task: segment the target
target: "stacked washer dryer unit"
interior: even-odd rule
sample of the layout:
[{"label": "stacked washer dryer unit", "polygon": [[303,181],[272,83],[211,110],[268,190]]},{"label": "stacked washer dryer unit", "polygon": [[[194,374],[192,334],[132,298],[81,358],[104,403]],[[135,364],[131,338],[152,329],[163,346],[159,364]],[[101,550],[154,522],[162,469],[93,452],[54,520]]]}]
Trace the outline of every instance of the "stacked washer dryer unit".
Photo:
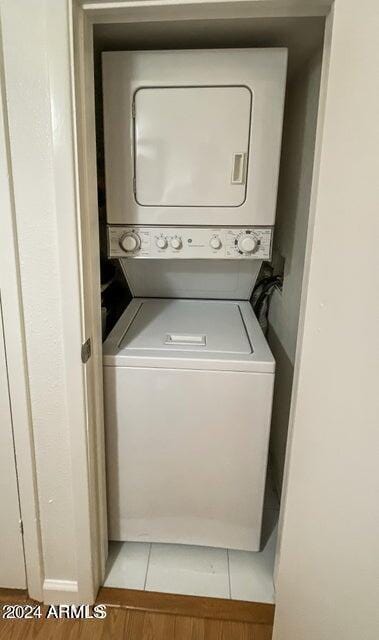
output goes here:
[{"label": "stacked washer dryer unit", "polygon": [[193,544],[255,551],[259,550],[275,363],[248,301],[263,260],[270,260],[276,203],[287,58],[286,49],[235,49],[223,50],[114,52],[103,54],[103,79],[108,239],[109,257],[119,259],[134,298],[104,343],[104,368],[109,518],[110,539]]}]

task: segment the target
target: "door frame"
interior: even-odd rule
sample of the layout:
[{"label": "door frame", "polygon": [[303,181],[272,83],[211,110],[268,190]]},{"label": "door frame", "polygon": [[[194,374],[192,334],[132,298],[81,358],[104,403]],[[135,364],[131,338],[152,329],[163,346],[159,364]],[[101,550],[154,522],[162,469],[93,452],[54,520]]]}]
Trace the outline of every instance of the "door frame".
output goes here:
[{"label": "door frame", "polygon": [[[93,28],[95,24],[111,22],[122,22],[201,19],[248,17],[318,17],[323,16],[327,18],[329,35],[325,40],[324,44],[318,118],[312,190],[313,213],[310,217],[307,238],[307,246],[297,348],[293,378],[296,382],[302,338],[302,318],[305,313],[307,293],[307,277],[311,251],[311,242],[315,217],[314,195],[317,190],[317,169],[322,141],[323,107],[326,97],[333,12],[333,0],[143,0],[121,0],[117,2],[110,0],[70,0],[71,38],[73,90],[75,97],[76,166],[78,209],[78,221],[83,249],[81,255],[83,274],[90,274],[92,267],[84,265],[87,255],[84,247],[91,247],[92,253],[98,242],[97,199],[97,181],[95,157],[95,136],[93,50]],[[103,432],[103,417],[99,410],[96,424],[89,428],[89,453],[92,472],[90,479],[91,494],[96,497],[96,489],[104,480],[105,458]],[[106,526],[105,488],[101,496],[94,500],[99,526],[97,530],[98,537],[93,540],[93,556],[100,556],[99,577],[104,569],[106,557],[105,540]],[[89,290],[92,301],[92,309],[100,308],[100,290],[93,286],[93,280],[88,283],[82,282],[82,293]],[[102,390],[102,371],[95,371],[95,379],[92,381],[99,394]],[[101,345],[101,335],[92,333],[92,337],[96,345]],[[296,397],[296,384],[294,384],[291,402],[293,407]],[[286,482],[285,478],[281,503],[285,505]],[[281,513],[279,525],[279,542],[283,518]],[[277,559],[280,555],[278,542]],[[82,310],[86,306],[83,299]],[[97,322],[97,332],[101,325]]]},{"label": "door frame", "polygon": [[6,91],[3,57],[2,30],[0,18],[0,159],[0,209],[1,213],[0,254],[0,282],[2,315],[6,352],[9,398],[10,402],[20,506],[27,588],[30,595],[37,600],[42,600],[43,565],[36,471],[31,409],[28,382],[28,368],[24,328],[22,299],[14,194],[12,175],[12,164],[8,122]]},{"label": "door frame", "polygon": [[[104,429],[102,403],[100,288],[98,269],[98,226],[92,33],[95,23],[251,17],[287,17],[328,16],[331,31],[333,0],[119,0],[62,0],[67,7],[68,23],[63,25],[53,3],[45,3],[49,34],[48,53],[49,96],[52,121],[56,121],[55,104],[65,116],[58,126],[52,128],[53,164],[59,230],[58,253],[67,266],[61,277],[62,320],[65,347],[66,383],[70,399],[69,414],[70,453],[75,525],[75,549],[77,561],[77,572],[75,584],[65,586],[65,599],[77,602],[93,602],[104,577],[107,548]],[[9,353],[11,394],[15,400],[15,445],[19,471],[21,509],[24,522],[25,554],[29,595],[36,599],[48,601],[59,596],[59,584],[46,584],[44,577],[31,409],[30,405],[17,246],[17,235],[11,177],[7,189],[7,231],[3,236],[12,273],[8,283],[9,290],[4,306],[7,339],[11,347]],[[316,210],[308,230],[307,253],[300,317],[305,315],[312,232]],[[85,365],[79,358],[80,346],[89,337],[92,342],[92,356]],[[327,82],[328,38],[324,46],[323,71],[321,92],[325,101]],[[302,324],[300,320],[294,379],[296,380],[302,343]],[[316,148],[322,148],[322,121],[319,114]],[[317,157],[315,157],[315,169],[312,187],[312,198],[317,189]],[[7,139],[8,174],[12,176],[10,146]],[[296,402],[296,387],[294,383],[291,406]],[[55,34],[62,41],[62,46],[56,46]],[[286,481],[283,492],[285,505]]]}]

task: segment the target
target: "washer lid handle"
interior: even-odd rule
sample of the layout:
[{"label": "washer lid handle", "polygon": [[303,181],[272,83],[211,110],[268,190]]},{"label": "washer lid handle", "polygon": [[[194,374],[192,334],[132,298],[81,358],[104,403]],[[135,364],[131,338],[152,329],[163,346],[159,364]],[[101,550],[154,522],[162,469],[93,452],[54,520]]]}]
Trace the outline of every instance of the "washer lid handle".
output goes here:
[{"label": "washer lid handle", "polygon": [[206,346],[206,335],[196,334],[181,334],[171,333],[166,335],[165,340],[165,344],[170,345],[183,345],[202,346]]}]

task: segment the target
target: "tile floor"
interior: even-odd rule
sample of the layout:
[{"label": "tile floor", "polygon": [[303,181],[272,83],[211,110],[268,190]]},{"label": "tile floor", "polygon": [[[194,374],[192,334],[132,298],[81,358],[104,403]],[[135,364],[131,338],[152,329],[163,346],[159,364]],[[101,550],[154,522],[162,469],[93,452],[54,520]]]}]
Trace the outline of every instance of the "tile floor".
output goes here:
[{"label": "tile floor", "polygon": [[147,543],[121,542],[110,542],[106,576],[104,586],[147,590],[190,595],[198,595],[261,602],[274,603],[273,573],[277,531],[278,503],[274,492],[270,486],[266,490],[263,530],[263,550],[259,553],[195,546]]}]

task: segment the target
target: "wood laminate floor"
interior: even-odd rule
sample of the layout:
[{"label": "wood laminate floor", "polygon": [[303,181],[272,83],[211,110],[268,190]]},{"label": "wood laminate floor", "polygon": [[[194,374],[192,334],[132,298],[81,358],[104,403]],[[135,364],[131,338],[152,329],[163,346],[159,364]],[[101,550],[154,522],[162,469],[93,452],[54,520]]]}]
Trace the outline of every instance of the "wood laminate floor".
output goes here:
[{"label": "wood laminate floor", "polygon": [[115,639],[136,640],[271,640],[272,632],[272,626],[229,621],[205,619],[137,611],[131,611],[119,608],[109,608],[107,618],[103,620],[72,620],[0,621],[0,640],[111,640]]},{"label": "wood laminate floor", "polygon": [[[0,620],[0,640],[119,640],[123,639],[128,640],[271,640],[272,634],[272,624],[259,623],[183,615],[178,615],[171,613],[163,613],[125,608],[121,606],[107,606],[107,617],[103,620],[57,620],[44,618],[33,620]],[[1,606],[5,603],[26,602],[26,597],[23,598],[11,593],[0,596],[0,602]]]}]

